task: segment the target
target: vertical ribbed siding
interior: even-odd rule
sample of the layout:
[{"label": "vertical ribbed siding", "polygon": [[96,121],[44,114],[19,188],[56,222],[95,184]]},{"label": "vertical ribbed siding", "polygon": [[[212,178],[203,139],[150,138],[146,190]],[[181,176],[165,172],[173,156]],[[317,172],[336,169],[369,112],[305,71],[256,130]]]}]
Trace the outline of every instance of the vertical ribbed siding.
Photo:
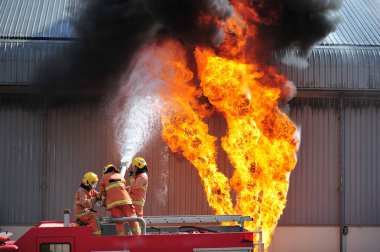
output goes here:
[{"label": "vertical ribbed siding", "polygon": [[379,156],[380,150],[380,102],[372,102],[364,100],[360,101],[351,100],[347,102],[345,112],[345,120],[346,128],[345,132],[346,150],[344,154],[346,166],[346,222],[350,225],[380,225],[380,173],[379,169],[380,165],[380,160]]},{"label": "vertical ribbed siding", "polygon": [[[119,154],[114,140],[113,131],[105,122],[105,115],[101,113],[97,104],[91,102],[42,108],[32,108],[16,104],[25,96],[2,95],[0,101],[0,140],[0,158],[2,165],[0,172],[0,201],[5,202],[0,208],[0,224],[33,224],[40,220],[42,214],[44,219],[61,219],[63,209],[72,208],[73,198],[84,172],[95,171],[100,177],[102,168],[107,163],[119,164]],[[334,99],[296,99],[291,105],[291,118],[301,127],[301,144],[298,156],[298,163],[290,178],[287,207],[279,222],[284,225],[338,225],[340,218],[339,194],[340,156],[340,134],[339,109]],[[351,225],[378,225],[380,221],[379,211],[380,205],[379,189],[380,174],[378,167],[380,112],[379,102],[346,99],[344,103],[345,150],[346,178],[346,222]],[[168,148],[161,138],[161,127],[157,125],[156,134],[148,144],[139,154],[148,161],[150,180],[145,211],[145,215],[213,214],[207,202],[202,184],[195,168],[184,158],[170,152]],[[219,114],[207,119],[211,134],[219,138],[225,135],[227,128],[225,120]],[[218,168],[229,178],[233,170],[224,151],[218,148]],[[46,181],[46,189],[42,190],[43,179]],[[45,204],[42,210],[42,198]]]},{"label": "vertical ribbed siding", "polygon": [[171,202],[169,202],[170,182],[172,179],[172,175],[169,171],[169,160],[170,156],[168,148],[166,147],[161,139],[160,132],[161,130],[160,125],[156,125],[154,129],[156,133],[152,138],[150,142],[143,148],[141,152],[136,154],[136,156],[141,156],[147,161],[149,172],[148,171],[149,181],[149,186],[148,188],[146,204],[144,208],[144,215],[169,215],[169,206]]},{"label": "vertical ribbed siding", "polygon": [[43,151],[42,134],[42,112],[38,109],[32,109],[7,103],[3,101],[4,95],[0,96],[0,160],[0,224],[33,224],[40,220],[41,215],[42,176],[41,169],[42,165],[41,158]]},{"label": "vertical ribbed siding", "polygon": [[46,166],[47,171],[46,206],[45,218],[52,219],[62,218],[62,213],[65,208],[73,209],[73,197],[81,182],[81,178],[85,172],[92,171],[98,174],[99,178],[101,177],[102,168],[108,163],[116,163],[119,159],[119,154],[114,142],[112,128],[107,127],[105,116],[100,112],[96,104],[85,104],[67,105],[48,109],[46,117],[45,131],[46,137]]},{"label": "vertical ribbed siding", "polygon": [[147,194],[147,200],[144,211],[146,215],[163,215],[198,214],[207,214],[212,212],[208,206],[205,194],[197,170],[184,158],[177,154],[171,153],[168,147],[161,139],[160,128],[157,134],[149,144],[138,154],[144,157],[148,163],[149,171],[149,186]]},{"label": "vertical ribbed siding", "polygon": [[70,6],[74,8],[68,9],[69,8],[71,0],[27,0],[2,0],[0,3],[0,36],[4,38],[23,38],[27,37],[50,38],[73,38],[75,35],[74,29],[69,24],[69,14],[74,15],[88,1],[76,1]]},{"label": "vertical ribbed siding", "polygon": [[298,153],[298,162],[290,177],[290,182],[287,205],[279,223],[287,225],[334,225],[339,223],[339,193],[338,189],[339,185],[339,124],[335,101],[327,99],[325,100],[306,100],[295,102],[292,107],[291,112],[291,118],[297,125],[301,127],[301,142],[300,149]]},{"label": "vertical ribbed siding", "polygon": [[[278,52],[274,55],[274,60],[281,73],[285,74],[289,80],[293,81],[298,88],[327,89],[347,89],[372,90],[380,88],[380,47],[318,47],[311,50],[308,60],[309,66],[303,69],[285,65],[281,63],[281,57],[288,51]],[[12,41],[0,41],[0,84],[30,84],[37,75],[39,69],[45,65],[51,66],[53,63],[59,66],[63,66],[69,62],[69,53],[70,47],[76,42],[64,41],[26,41],[20,42]]]},{"label": "vertical ribbed siding", "polygon": [[[114,140],[113,129],[104,124],[105,119],[103,114],[99,112],[98,107],[93,104],[79,104],[75,105],[66,105],[47,109],[44,122],[45,146],[46,188],[44,194],[45,199],[44,218],[49,219],[61,219],[63,210],[67,208],[72,209],[74,195],[81,181],[83,174],[88,171],[93,171],[101,177],[101,171],[104,165],[108,163],[119,164],[120,160],[119,153]],[[145,215],[209,214],[213,212],[208,206],[204,191],[196,169],[184,158],[170,152],[161,138],[161,129],[158,125],[155,130],[157,133],[142,151],[135,155],[141,155],[147,160],[149,169],[149,186],[145,211]],[[103,208],[101,213],[106,214]]]},{"label": "vertical ribbed siding", "polygon": [[[57,63],[57,65],[63,65],[67,59],[63,56],[67,53],[70,42],[65,41],[57,42],[8,42],[10,41],[4,42],[0,41],[0,50],[2,51],[0,54],[0,82],[2,85],[7,84],[31,84],[32,82],[39,72],[40,68],[46,65],[50,66],[53,63]],[[57,60],[61,60],[60,64],[58,64]]]},{"label": "vertical ribbed siding", "polygon": [[336,31],[331,33],[324,39],[323,44],[329,45],[333,44],[350,45],[358,44],[363,45],[379,45],[380,28],[378,24],[379,19],[380,1],[364,0],[344,0],[342,9],[337,13],[341,18],[341,22],[339,23]]},{"label": "vertical ribbed siding", "polygon": [[[147,195],[147,200],[144,211],[146,215],[163,215],[198,214],[202,215],[214,213],[210,207],[209,208],[203,185],[197,171],[185,158],[178,154],[173,154],[161,138],[161,127],[157,126],[155,130],[156,134],[148,145],[141,152],[137,154],[142,156],[147,160],[149,169],[149,187]],[[215,115],[207,120],[210,130],[210,134],[220,137],[226,135],[226,124],[223,118],[219,115]],[[227,156],[221,148],[219,143],[218,152],[218,166],[220,171],[224,173],[227,177],[231,177],[232,169]]]},{"label": "vertical ribbed siding", "polygon": [[[87,171],[95,171],[101,178],[101,168],[108,163],[119,164],[120,160],[118,149],[116,148],[112,129],[105,127],[102,123],[104,119],[95,107],[87,105],[69,106],[53,108],[48,111],[46,128],[47,140],[46,146],[47,170],[46,211],[46,218],[51,219],[62,218],[62,211],[66,208],[72,209],[74,195],[79,185],[83,173]],[[147,200],[144,211],[145,215],[211,214],[198,174],[195,168],[184,158],[170,152],[161,138],[161,129],[158,125],[155,130],[156,134],[140,153],[135,154],[145,158],[148,163],[149,173],[149,186],[147,196]],[[104,215],[106,210],[102,209]]]},{"label": "vertical ribbed siding", "polygon": [[[0,36],[7,37],[37,37],[48,38],[46,37],[72,38],[76,36],[75,31],[69,23],[69,16],[78,16],[78,11],[86,5],[87,1],[81,0],[77,0],[73,1],[69,0],[32,0],[28,1],[22,0],[2,0],[0,3]],[[370,46],[379,45],[380,27],[378,24],[380,6],[379,1],[344,0],[342,9],[332,15],[340,16],[342,21],[338,25],[336,31],[331,33],[324,39],[323,44],[328,45],[353,45],[357,44]],[[70,4],[72,8],[68,8]]]},{"label": "vertical ribbed siding", "polygon": [[372,90],[380,88],[380,47],[375,47],[371,48],[359,47],[316,47],[311,50],[310,55],[307,60],[309,64],[308,68],[303,69],[292,66],[285,65],[281,63],[281,58],[284,54],[290,52],[278,52],[274,55],[275,59],[275,63],[279,70],[300,89],[304,88],[317,89],[347,89]]}]

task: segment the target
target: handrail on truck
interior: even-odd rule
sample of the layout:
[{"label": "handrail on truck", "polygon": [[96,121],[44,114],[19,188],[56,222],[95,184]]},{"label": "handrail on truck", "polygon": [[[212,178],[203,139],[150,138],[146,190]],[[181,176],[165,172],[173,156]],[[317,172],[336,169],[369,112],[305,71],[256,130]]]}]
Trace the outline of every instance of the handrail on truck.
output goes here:
[{"label": "handrail on truck", "polygon": [[140,217],[123,217],[119,218],[111,217],[101,217],[101,219],[102,221],[110,223],[123,222],[137,221],[140,223],[141,227],[141,232],[142,234],[146,234],[146,223],[144,219]]},{"label": "handrail on truck", "polygon": [[262,235],[263,235],[261,230],[257,230],[259,231],[251,231],[252,233],[259,234],[259,241],[257,242],[253,242],[253,244],[258,246],[259,248],[260,246],[260,252],[264,252],[264,244]]},{"label": "handrail on truck", "polygon": [[[121,222],[138,221],[141,226],[141,230],[142,234],[146,234],[146,229],[147,223],[152,224],[172,224],[195,223],[207,223],[234,222],[232,221],[238,222],[240,227],[244,227],[244,222],[253,220],[254,219],[248,216],[234,215],[195,215],[193,216],[148,216],[143,218],[139,217],[124,217],[120,218],[108,217],[102,217],[100,218],[102,222],[111,223]],[[264,251],[263,234],[261,230],[251,232],[260,236],[258,242],[253,242],[253,245],[260,247],[260,251]]]}]

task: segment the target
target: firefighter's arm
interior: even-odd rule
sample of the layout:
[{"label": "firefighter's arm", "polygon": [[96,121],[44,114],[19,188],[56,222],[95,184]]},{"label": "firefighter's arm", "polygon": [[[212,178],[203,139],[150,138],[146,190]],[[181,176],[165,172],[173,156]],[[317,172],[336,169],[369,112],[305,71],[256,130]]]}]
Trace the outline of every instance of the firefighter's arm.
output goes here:
[{"label": "firefighter's arm", "polygon": [[105,205],[106,203],[106,192],[105,188],[104,177],[103,177],[100,182],[100,194],[102,205]]},{"label": "firefighter's arm", "polygon": [[81,193],[80,191],[79,197],[79,201],[81,205],[85,208],[92,208],[95,202],[96,202],[96,198],[95,197],[91,198],[87,197],[86,193],[83,190]]},{"label": "firefighter's arm", "polygon": [[96,201],[101,201],[101,196],[100,192],[99,192],[95,190],[94,191],[94,196],[96,199]]}]

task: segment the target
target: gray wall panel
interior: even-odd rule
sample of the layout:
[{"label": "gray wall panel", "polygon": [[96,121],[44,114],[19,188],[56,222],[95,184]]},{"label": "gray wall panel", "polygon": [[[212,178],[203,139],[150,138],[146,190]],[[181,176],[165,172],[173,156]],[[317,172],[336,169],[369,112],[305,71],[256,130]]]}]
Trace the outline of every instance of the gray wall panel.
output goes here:
[{"label": "gray wall panel", "polygon": [[[0,3],[0,36],[5,37],[13,37],[74,38],[76,35],[74,29],[69,23],[69,15],[78,16],[77,12],[84,7],[87,1],[81,0],[69,1],[71,0],[35,0],[31,1],[15,0],[2,0]],[[321,44],[328,45],[379,45],[380,28],[379,23],[380,15],[379,17],[380,1],[351,0],[344,0],[342,9],[337,12],[333,13],[333,17],[341,16],[341,21],[336,30],[328,35]]]},{"label": "gray wall panel", "polygon": [[[108,163],[118,164],[120,157],[114,140],[113,131],[106,122],[106,116],[94,102],[83,102],[70,105],[50,106],[45,109],[25,107],[17,105],[18,96],[2,95],[0,110],[0,138],[2,142],[0,149],[0,159],[4,165],[0,168],[1,202],[8,202],[0,206],[0,224],[32,224],[42,219],[61,219],[63,209],[72,208],[74,192],[78,189],[83,172],[94,171],[100,176],[102,167]],[[283,225],[338,225],[340,221],[340,160],[340,126],[339,116],[340,112],[335,99],[304,99],[294,99],[291,105],[291,117],[301,128],[301,144],[298,156],[298,163],[291,175],[287,206],[279,223]],[[361,100],[351,100],[343,103],[345,107],[344,122],[346,129],[345,135],[346,181],[346,222],[351,225],[378,225],[380,221],[379,209],[380,205],[379,194],[380,173],[378,167],[380,146],[379,141],[380,111],[378,103]],[[148,161],[150,181],[145,209],[145,215],[211,214],[200,179],[195,169],[183,158],[169,151],[160,134],[161,129],[159,125],[153,130],[157,133],[139,154]],[[226,123],[220,116],[216,115],[206,120],[210,128],[210,134],[220,137],[226,135]],[[233,171],[226,154],[219,148],[218,153],[218,167],[229,178]]]},{"label": "gray wall panel", "polygon": [[[25,37],[52,38],[72,38],[76,36],[73,27],[69,23],[69,14],[76,14],[80,8],[84,6],[87,1],[75,1],[75,4],[70,5],[71,0],[31,0],[27,1],[23,0],[2,0],[0,3],[0,36],[4,38],[21,38]],[[69,6],[73,7],[68,11]]]},{"label": "gray wall panel", "polygon": [[[302,69],[282,64],[281,59],[286,52],[279,52],[274,55],[274,64],[278,66],[281,73],[285,74],[289,80],[293,81],[298,88],[313,89],[333,89],[356,90],[380,90],[380,47],[350,47],[317,47],[312,50],[308,59],[309,67]],[[22,42],[0,41],[0,84],[31,84],[39,69],[46,64],[51,65],[56,62],[59,65],[64,65],[68,63],[68,58],[69,47],[75,42],[63,41],[24,41]]]},{"label": "gray wall panel", "polygon": [[110,138],[113,139],[113,132],[111,128],[107,127],[105,116],[100,112],[95,104],[77,104],[51,108],[47,112],[46,127],[45,131],[47,140],[46,149],[47,182],[46,199],[46,209],[45,218],[52,219],[62,218],[63,210],[67,208],[73,209],[73,197],[80,184],[83,174],[88,171],[94,171],[100,178],[102,169],[105,164],[119,161],[118,152]]},{"label": "gray wall panel", "polygon": [[341,10],[336,13],[335,16],[339,16],[341,21],[338,26],[335,32],[330,33],[324,40],[322,43],[326,45],[336,44],[341,45],[379,45],[380,29],[379,23],[380,17],[380,1],[376,0],[344,0]]},{"label": "gray wall panel", "polygon": [[380,89],[380,47],[317,47],[312,49],[308,61],[309,66],[306,68],[297,68],[293,66],[285,65],[281,63],[281,58],[288,52],[276,52],[274,62],[279,68],[280,72],[286,75],[289,80],[293,81],[297,88],[302,89],[323,89],[358,90],[376,90]]},{"label": "gray wall panel", "polygon": [[291,113],[291,119],[299,126],[301,126],[301,143],[298,155],[298,162],[290,177],[290,184],[287,205],[279,223],[286,225],[334,225],[339,223],[339,211],[338,207],[339,197],[339,193],[338,189],[339,185],[339,122],[337,116],[336,106],[334,100],[302,100],[292,106]]},{"label": "gray wall panel", "polygon": [[346,125],[345,138],[347,148],[345,152],[346,176],[346,223],[353,225],[380,225],[380,185],[380,174],[379,170],[380,164],[379,156],[380,146],[380,136],[379,132],[380,122],[380,102],[360,101],[347,101],[345,112],[345,121]]},{"label": "gray wall panel", "polygon": [[51,63],[57,63],[57,59],[61,60],[60,65],[64,64],[65,57],[58,57],[58,55],[63,55],[67,52],[71,42],[63,41],[54,42],[40,41],[22,41],[24,42],[16,41],[0,41],[0,64],[0,84],[31,84],[40,69],[45,64],[51,65]]},{"label": "gray wall panel", "polygon": [[42,175],[41,171],[42,163],[43,132],[42,131],[42,112],[37,109],[29,109],[2,103],[0,97],[0,137],[1,141],[0,148],[0,160],[1,164],[0,171],[0,206],[0,224],[16,224],[20,223],[27,224],[33,224],[40,220],[41,215]]}]

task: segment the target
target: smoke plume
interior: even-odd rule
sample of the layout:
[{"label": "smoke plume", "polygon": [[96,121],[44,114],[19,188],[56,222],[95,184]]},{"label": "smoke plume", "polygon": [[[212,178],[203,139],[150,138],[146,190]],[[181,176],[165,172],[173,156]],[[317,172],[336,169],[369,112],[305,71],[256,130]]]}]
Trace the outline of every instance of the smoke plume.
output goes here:
[{"label": "smoke plume", "polygon": [[[285,48],[297,48],[305,54],[313,45],[335,29],[338,20],[331,15],[331,11],[339,8],[342,0],[249,0],[245,1],[235,0],[228,1],[224,0],[90,0],[86,4],[74,2],[79,7],[79,15],[71,16],[71,21],[77,33],[78,39],[64,55],[66,64],[62,64],[62,60],[56,60],[57,64],[49,63],[37,77],[36,82],[57,87],[75,87],[79,86],[100,87],[110,91],[117,86],[119,78],[130,62],[136,52],[144,45],[161,41],[167,38],[176,39],[182,42],[187,49],[193,50],[194,46],[203,44],[214,47],[221,45],[225,35],[219,26],[219,22],[231,16],[234,11],[233,4],[238,13],[254,24],[257,30],[257,35],[249,49],[255,57],[266,61],[273,50],[277,50]],[[250,18],[247,13],[256,12],[256,18]]]},{"label": "smoke plume", "polygon": [[342,6],[342,0],[269,0],[265,1],[255,0],[250,0],[250,7],[256,9],[260,20],[257,24],[257,39],[253,45],[253,52],[259,58],[266,59],[270,56],[270,52],[283,49],[297,50],[300,57],[306,57],[312,46],[319,42],[331,32],[335,30],[340,18],[334,13]]},{"label": "smoke plume", "polygon": [[[71,17],[71,22],[77,32],[78,39],[62,57],[67,58],[62,65],[62,60],[56,60],[60,64],[49,64],[44,67],[35,81],[39,84],[60,87],[77,86],[102,87],[112,90],[116,85],[120,76],[124,72],[134,55],[143,45],[161,41],[170,37],[180,41],[190,48],[198,44],[214,45],[221,41],[222,34],[217,24],[217,19],[227,17],[232,13],[232,9],[226,0],[219,1],[213,0],[206,1],[201,0],[92,0],[80,4],[79,15]],[[210,15],[217,15],[218,18],[202,20],[200,17]],[[79,4],[74,1],[72,7]]]}]

